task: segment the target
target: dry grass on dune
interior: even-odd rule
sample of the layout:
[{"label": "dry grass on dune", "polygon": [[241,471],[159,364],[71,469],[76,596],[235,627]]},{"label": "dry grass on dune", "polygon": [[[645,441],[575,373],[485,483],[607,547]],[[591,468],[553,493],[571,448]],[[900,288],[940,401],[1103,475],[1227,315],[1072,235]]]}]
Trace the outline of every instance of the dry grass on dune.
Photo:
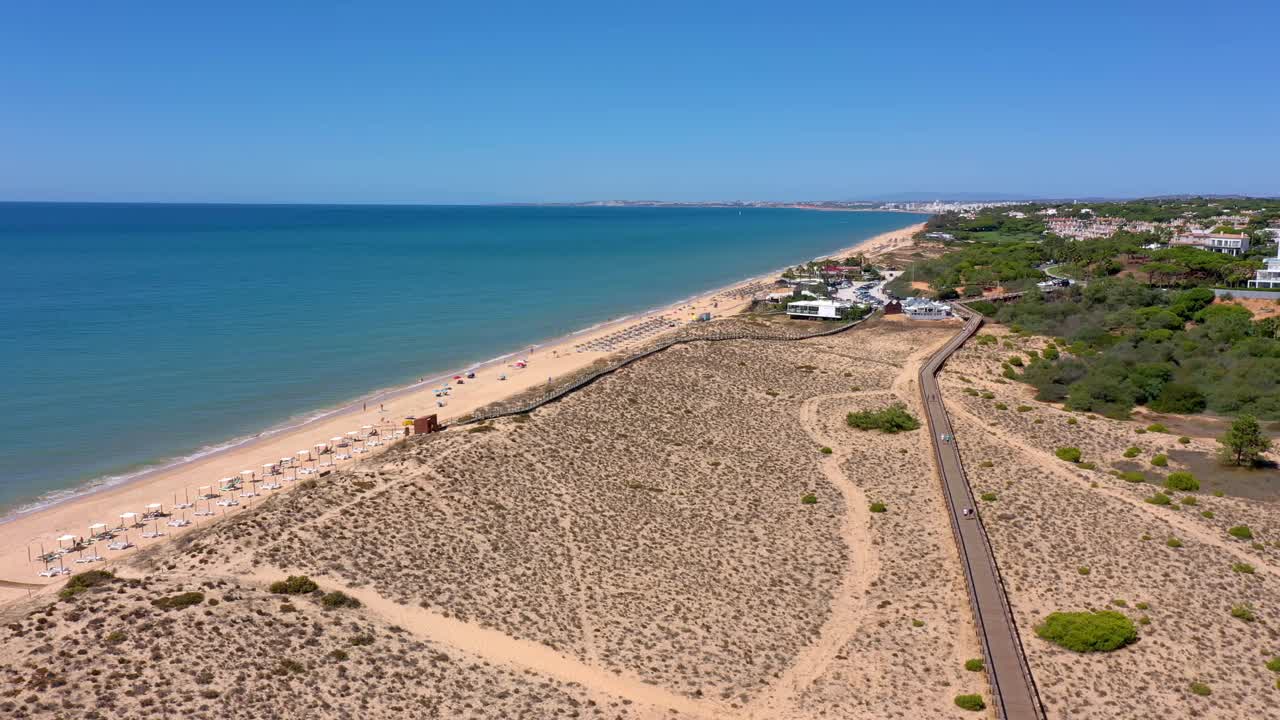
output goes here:
[{"label": "dry grass on dune", "polygon": [[[83,659],[56,671],[72,691],[9,696],[30,717],[55,717],[61,697],[91,708],[96,695],[113,694],[115,717],[145,716],[160,698],[193,717],[386,717],[412,715],[451,717],[906,717],[914,709],[949,717],[956,692],[982,691],[981,677],[960,668],[978,650],[924,429],[889,437],[851,430],[842,420],[848,411],[914,400],[914,353],[942,342],[955,328],[879,320],[854,332],[797,343],[738,341],[682,345],[646,359],[533,414],[413,440],[356,469],[320,479],[137,558],[121,575],[161,577],[37,608],[8,638],[16,656],[0,662],[0,677],[16,688],[65,655]],[[303,573],[364,599],[364,608],[323,611],[309,598],[287,602],[262,591],[263,579]],[[167,613],[150,608],[149,599],[185,588],[223,601]],[[107,647],[99,639],[121,622],[129,639]],[[32,623],[48,614],[59,626],[42,637]],[[374,645],[345,648],[351,636],[375,636]],[[890,512],[872,515],[867,500],[887,502]]]},{"label": "dry grass on dune", "polygon": [[[1136,433],[1137,424],[1067,412],[1032,400],[1025,384],[996,382],[1009,347],[968,345],[943,370],[943,385],[971,483],[977,493],[992,493],[995,499],[979,502],[1041,693],[1053,718],[1263,717],[1274,711],[1276,676],[1263,665],[1280,648],[1280,567],[1271,544],[1255,545],[1229,537],[1226,527],[1244,522],[1274,535],[1277,504],[1197,493],[1167,492],[1173,503],[1163,507],[1144,501],[1160,489],[1155,483],[1177,464],[1156,468],[1148,461],[1154,454],[1185,446],[1166,433]],[[1076,654],[1035,637],[1033,629],[1050,611],[1110,608],[1138,622],[1139,643],[1112,653]],[[1107,472],[1114,464],[1140,461],[1150,480],[1132,484]],[[1052,451],[1065,446],[1079,447],[1092,470],[1057,459]],[[1251,623],[1231,616],[1233,606],[1251,605],[1258,618]],[[1204,698],[1189,692],[1193,681],[1208,684],[1212,694]],[[1212,451],[1212,443],[1196,438],[1190,448]],[[1014,340],[1021,347],[1038,348],[1040,340]],[[1129,446],[1141,449],[1137,459],[1123,457]]]},{"label": "dry grass on dune", "polygon": [[[633,717],[625,702],[595,697],[571,685],[501,668],[370,619],[359,610],[324,610],[313,597],[280,596],[225,580],[182,583],[168,579],[149,577],[133,581],[117,581],[10,621],[5,632],[6,659],[0,666],[0,710],[5,717],[122,718],[352,718]],[[166,610],[152,606],[152,600],[195,591],[203,594],[203,602],[187,608]]]}]

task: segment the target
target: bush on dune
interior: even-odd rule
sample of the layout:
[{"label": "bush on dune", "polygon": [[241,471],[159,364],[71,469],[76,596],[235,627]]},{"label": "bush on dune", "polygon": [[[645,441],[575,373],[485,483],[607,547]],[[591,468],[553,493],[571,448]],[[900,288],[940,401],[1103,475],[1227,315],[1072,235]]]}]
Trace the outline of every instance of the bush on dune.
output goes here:
[{"label": "bush on dune", "polygon": [[905,405],[901,403],[897,403],[881,410],[850,412],[846,418],[847,424],[854,428],[862,430],[878,430],[882,432],[891,434],[918,429],[920,425],[920,421],[908,412]]},{"label": "bush on dune", "polygon": [[1036,634],[1040,637],[1072,651],[1084,653],[1091,652],[1109,652],[1137,641],[1137,632],[1131,620],[1123,614],[1115,611],[1098,611],[1094,612],[1054,612],[1047,617],[1044,622],[1035,628]]}]

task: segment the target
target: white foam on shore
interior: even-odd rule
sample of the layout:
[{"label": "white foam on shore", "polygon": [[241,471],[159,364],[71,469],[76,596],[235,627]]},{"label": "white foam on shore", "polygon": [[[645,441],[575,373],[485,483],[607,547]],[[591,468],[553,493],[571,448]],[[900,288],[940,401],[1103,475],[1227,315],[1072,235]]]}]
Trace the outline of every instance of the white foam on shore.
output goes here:
[{"label": "white foam on shore", "polygon": [[[405,385],[379,389],[329,408],[298,415],[263,431],[204,446],[188,454],[148,465],[131,472],[103,476],[83,482],[73,487],[49,491],[35,499],[7,511],[0,518],[0,525],[69,501],[136,481],[222,453],[229,452],[254,442],[304,428],[309,425],[358,408],[363,404],[380,402],[422,389],[473,369],[492,365],[526,353],[527,349],[535,349],[561,343],[574,337],[593,332],[602,328],[657,313],[669,313],[679,307],[702,298],[732,289],[747,283],[778,275],[790,265],[772,271],[751,276],[671,302],[610,319],[539,342],[521,346],[520,350],[504,353],[483,361],[468,364],[459,369],[448,371]],[[831,254],[817,257],[814,261],[823,260],[884,234],[901,231],[910,225],[860,240],[855,245],[839,248]]]}]

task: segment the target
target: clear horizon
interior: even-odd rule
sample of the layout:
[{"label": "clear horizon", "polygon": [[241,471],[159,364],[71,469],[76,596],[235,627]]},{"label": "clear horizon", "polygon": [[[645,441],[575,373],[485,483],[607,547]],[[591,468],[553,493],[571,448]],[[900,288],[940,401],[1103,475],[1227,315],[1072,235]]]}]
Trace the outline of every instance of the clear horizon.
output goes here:
[{"label": "clear horizon", "polygon": [[1280,195],[1280,100],[1267,91],[1275,65],[1270,30],[1280,18],[1277,7],[1228,2],[1206,14],[1198,5],[1141,0],[1124,4],[1081,2],[1070,11],[1005,2],[857,9],[833,2],[783,9],[768,3],[739,3],[732,14],[662,2],[639,11],[582,4],[426,8],[395,3],[297,13],[233,2],[214,9],[162,8],[127,1],[103,7],[15,7],[0,30],[0,91],[7,100],[0,112],[0,197],[10,201],[367,204],[492,204],[649,200],[693,202],[872,199],[924,193],[1051,198],[1127,198],[1172,195]]}]

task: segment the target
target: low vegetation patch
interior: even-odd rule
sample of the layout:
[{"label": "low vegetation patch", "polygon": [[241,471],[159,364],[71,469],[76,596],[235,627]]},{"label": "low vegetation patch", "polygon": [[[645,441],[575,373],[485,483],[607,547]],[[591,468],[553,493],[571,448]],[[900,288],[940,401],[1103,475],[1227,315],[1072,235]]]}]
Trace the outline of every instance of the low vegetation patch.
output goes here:
[{"label": "low vegetation patch", "polygon": [[804,495],[801,499],[801,504],[815,504],[818,502],[818,498],[813,493]]},{"label": "low vegetation patch", "polygon": [[1079,448],[1073,447],[1063,447],[1055,450],[1055,454],[1058,458],[1067,462],[1077,463],[1082,459],[1082,454]]},{"label": "low vegetation patch", "polygon": [[318,585],[307,576],[304,575],[300,576],[289,576],[286,580],[273,582],[269,587],[270,592],[276,594],[286,594],[290,595],[305,594],[313,592],[318,589]]},{"label": "low vegetation patch", "polygon": [[1123,456],[1126,458],[1133,458],[1137,456],[1141,453],[1140,449],[1136,447],[1129,447],[1124,451]]},{"label": "low vegetation patch", "polygon": [[181,610],[202,603],[205,598],[204,594],[200,592],[187,592],[179,594],[155,599],[151,601],[151,605],[164,610]]},{"label": "low vegetation patch", "polygon": [[339,591],[333,591],[324,595],[321,599],[321,605],[326,609],[353,608],[358,608],[362,606],[361,601],[356,598]]},{"label": "low vegetation patch", "polygon": [[1131,620],[1121,612],[1105,610],[1093,612],[1056,612],[1049,615],[1035,630],[1038,636],[1062,647],[1077,652],[1109,652],[1137,641],[1137,632]]},{"label": "low vegetation patch", "polygon": [[1211,695],[1211,689],[1207,684],[1199,682],[1194,682],[1190,684],[1189,689],[1192,694],[1203,697]]},{"label": "low vegetation patch", "polygon": [[919,429],[920,421],[908,412],[905,405],[901,403],[897,403],[886,408],[875,411],[861,411],[848,413],[846,420],[849,426],[862,430],[878,430],[882,432],[891,434]]},{"label": "low vegetation patch", "polygon": [[975,694],[962,694],[956,696],[954,700],[955,704],[962,709],[970,711],[980,711],[986,708],[986,706],[981,695]]},{"label": "low vegetation patch", "polygon": [[69,599],[94,587],[104,585],[114,580],[115,576],[112,572],[103,570],[92,570],[72,575],[66,585],[58,594],[64,599]]},{"label": "low vegetation patch", "polygon": [[1164,485],[1167,489],[1184,492],[1198,491],[1200,488],[1200,484],[1197,479],[1192,473],[1179,471],[1170,473],[1165,479]]},{"label": "low vegetation patch", "polygon": [[1253,535],[1251,530],[1247,525],[1232,526],[1228,531],[1228,534],[1238,539],[1247,540],[1252,539]]},{"label": "low vegetation patch", "polygon": [[1248,603],[1233,606],[1230,612],[1231,616],[1246,622],[1253,622],[1257,619],[1256,614],[1252,605]]},{"label": "low vegetation patch", "polygon": [[1156,454],[1151,459],[1151,464],[1158,467],[1166,467],[1168,464],[1168,459],[1166,455],[1162,454]]},{"label": "low vegetation patch", "polygon": [[972,672],[978,672],[984,670],[985,663],[983,658],[974,658],[966,661],[964,665],[965,670]]},{"label": "low vegetation patch", "polygon": [[1254,574],[1255,569],[1251,564],[1243,562],[1237,562],[1232,565],[1232,570],[1237,573],[1246,574]]},{"label": "low vegetation patch", "polygon": [[869,507],[870,512],[875,513],[883,513],[887,511],[887,507],[885,503],[881,502],[872,502]]},{"label": "low vegetation patch", "polygon": [[1163,506],[1167,506],[1171,504],[1171,498],[1163,493],[1158,492],[1145,499],[1145,502],[1155,505]]}]

